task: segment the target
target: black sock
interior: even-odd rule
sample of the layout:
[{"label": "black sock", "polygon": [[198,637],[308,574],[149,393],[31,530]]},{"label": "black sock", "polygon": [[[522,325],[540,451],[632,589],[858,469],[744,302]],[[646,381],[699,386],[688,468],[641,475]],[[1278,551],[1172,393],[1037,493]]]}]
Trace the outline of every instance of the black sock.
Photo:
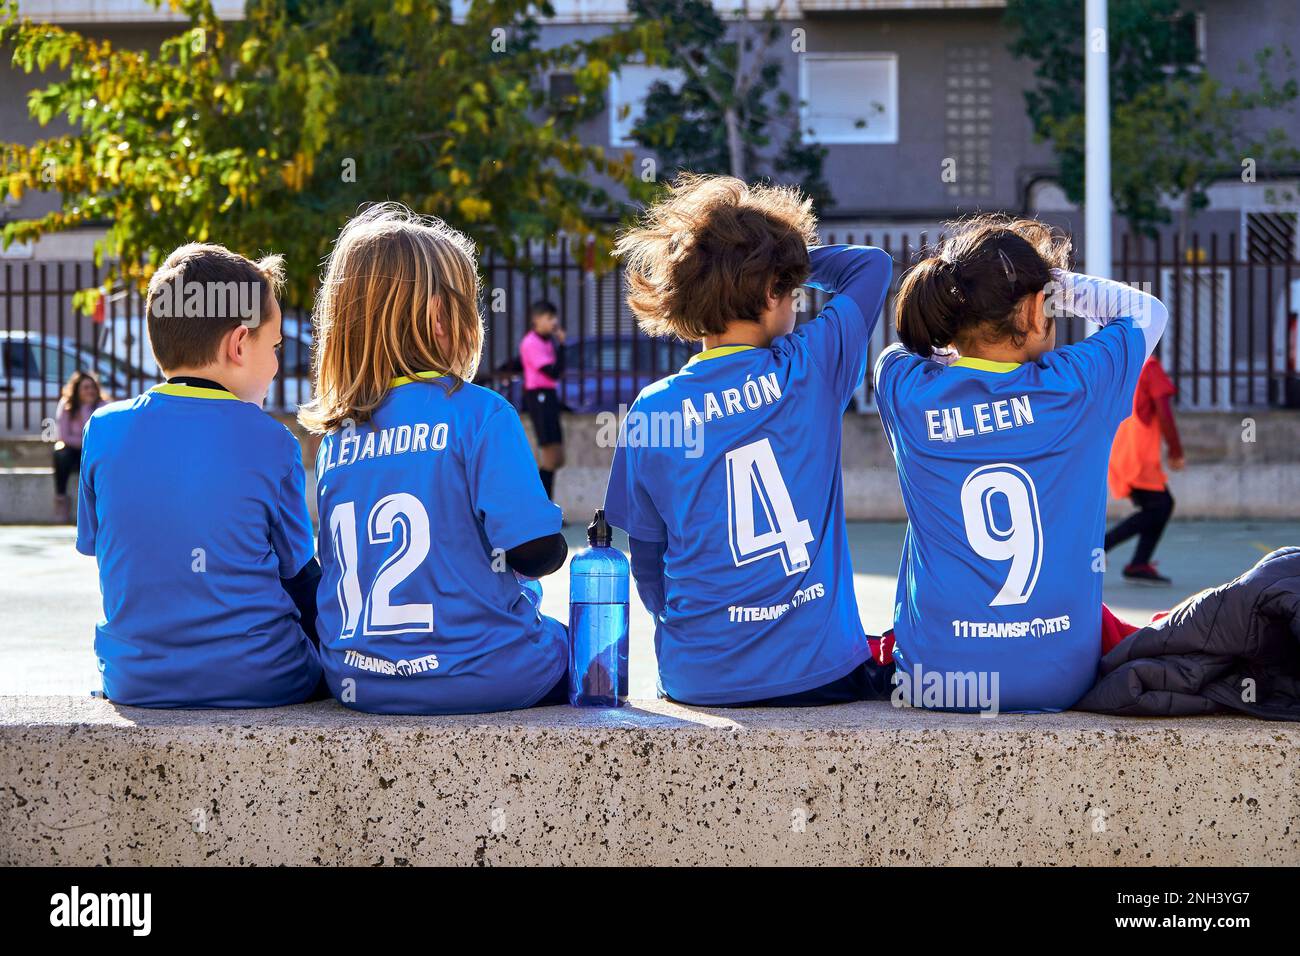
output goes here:
[{"label": "black sock", "polygon": [[539,472],[543,486],[548,498],[553,498],[553,492],[554,470],[539,469]]}]

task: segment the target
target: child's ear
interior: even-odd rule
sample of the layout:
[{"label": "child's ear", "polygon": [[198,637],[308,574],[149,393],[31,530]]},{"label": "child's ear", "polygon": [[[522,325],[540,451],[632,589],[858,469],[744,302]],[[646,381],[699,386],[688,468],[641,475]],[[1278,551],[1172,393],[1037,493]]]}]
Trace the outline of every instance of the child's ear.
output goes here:
[{"label": "child's ear", "polygon": [[226,340],[224,350],[226,359],[232,363],[238,365],[243,364],[244,359],[243,350],[250,331],[247,326],[240,324],[230,332]]},{"label": "child's ear", "polygon": [[1045,312],[1045,289],[1036,293],[1033,297],[1033,304],[1032,313],[1034,320],[1034,331],[1036,336],[1045,337],[1048,331],[1049,326]]},{"label": "child's ear", "polygon": [[1036,338],[1043,336],[1047,327],[1044,312],[1044,304],[1045,298],[1043,290],[1037,293],[1024,296],[1020,304],[1017,324],[1023,333],[1031,337]]}]

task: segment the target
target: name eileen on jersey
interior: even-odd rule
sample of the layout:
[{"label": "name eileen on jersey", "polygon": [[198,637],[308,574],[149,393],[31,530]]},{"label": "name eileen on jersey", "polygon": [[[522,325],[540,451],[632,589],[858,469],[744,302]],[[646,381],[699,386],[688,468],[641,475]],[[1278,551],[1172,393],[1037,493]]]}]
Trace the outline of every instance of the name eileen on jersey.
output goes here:
[{"label": "name eileen on jersey", "polygon": [[1029,395],[1025,394],[991,402],[974,404],[967,409],[957,406],[925,410],[926,431],[929,441],[953,442],[957,439],[1030,425],[1035,422]]},{"label": "name eileen on jersey", "polygon": [[322,444],[323,457],[318,466],[318,477],[332,469],[367,459],[407,453],[445,450],[450,427],[445,423],[430,424],[421,422],[413,425],[407,424],[367,432],[364,436],[349,432],[345,429],[334,442],[327,441]]}]

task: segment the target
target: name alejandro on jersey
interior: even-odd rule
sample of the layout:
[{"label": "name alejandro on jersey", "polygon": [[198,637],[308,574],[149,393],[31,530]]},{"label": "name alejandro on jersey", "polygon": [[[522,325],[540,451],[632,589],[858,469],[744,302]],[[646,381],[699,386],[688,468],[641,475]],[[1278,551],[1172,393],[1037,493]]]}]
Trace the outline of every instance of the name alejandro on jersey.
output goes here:
[{"label": "name alejandro on jersey", "polygon": [[430,424],[422,422],[413,425],[403,424],[395,427],[366,432],[364,436],[346,429],[322,442],[317,475],[322,475],[333,468],[354,463],[361,460],[411,452],[440,451],[446,448],[449,430],[447,423]]}]

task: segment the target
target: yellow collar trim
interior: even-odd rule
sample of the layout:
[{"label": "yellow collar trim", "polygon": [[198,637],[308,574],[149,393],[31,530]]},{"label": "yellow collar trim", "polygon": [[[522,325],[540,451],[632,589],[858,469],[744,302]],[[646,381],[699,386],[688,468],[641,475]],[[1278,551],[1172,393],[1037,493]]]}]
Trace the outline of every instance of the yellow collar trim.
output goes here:
[{"label": "yellow collar trim", "polygon": [[238,397],[227,390],[193,386],[189,385],[164,383],[152,387],[149,391],[161,394],[183,397],[241,401]]},{"label": "yellow collar trim", "polygon": [[445,377],[445,373],[430,371],[417,372],[414,376],[401,376],[393,378],[390,382],[390,387],[396,387],[412,383],[418,380],[427,380],[436,378]]},{"label": "yellow collar trim", "polygon": [[720,346],[710,349],[705,350],[695,355],[687,362],[687,367],[698,362],[716,358],[742,351],[754,349],[756,347],[749,345],[731,345],[727,346]]},{"label": "yellow collar trim", "polygon": [[990,372],[1001,373],[1010,372],[1020,367],[1020,363],[1000,362],[971,357],[961,357],[950,364],[954,366],[972,368]]}]

